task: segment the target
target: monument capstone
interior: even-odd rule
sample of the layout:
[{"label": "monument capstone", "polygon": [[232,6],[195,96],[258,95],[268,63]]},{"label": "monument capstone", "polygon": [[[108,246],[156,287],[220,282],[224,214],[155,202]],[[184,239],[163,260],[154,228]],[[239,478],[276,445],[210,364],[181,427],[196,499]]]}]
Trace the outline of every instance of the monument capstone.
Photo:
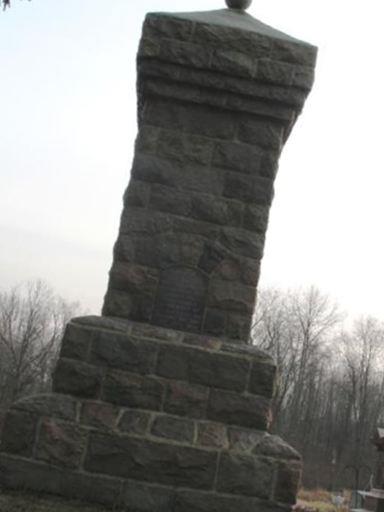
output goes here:
[{"label": "monument capstone", "polygon": [[67,326],[54,376],[54,393],[27,398],[13,404],[6,417],[0,445],[0,485],[7,488],[24,488],[98,503],[132,512],[241,512],[289,510],[295,499],[301,468],[300,456],[281,439],[268,433],[276,369],[272,358],[248,344],[263,250],[279,155],[313,85],[316,48],[265,25],[245,12],[248,0],[227,0],[228,9],[207,12],[147,14],[138,55],[138,133],[130,183],[124,196],[124,204],[102,316],[75,318]]}]

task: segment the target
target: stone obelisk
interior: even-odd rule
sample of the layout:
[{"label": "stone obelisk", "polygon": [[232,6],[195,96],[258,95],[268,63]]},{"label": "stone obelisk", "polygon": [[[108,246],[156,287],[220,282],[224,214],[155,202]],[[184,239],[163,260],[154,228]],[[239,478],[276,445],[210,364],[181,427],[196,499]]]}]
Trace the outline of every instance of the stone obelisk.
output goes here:
[{"label": "stone obelisk", "polygon": [[7,414],[0,447],[0,485],[10,488],[21,487],[143,512],[240,512],[288,509],[295,500],[301,467],[300,456],[278,437],[269,434],[270,406],[275,384],[275,366],[271,358],[248,343],[267,225],[280,153],[312,87],[317,49],[263,24],[245,12],[250,0],[227,0],[228,9],[209,12],[148,14],[145,21],[138,57],[138,133],[131,179],[124,197],[124,204],[102,316],[73,319],[67,327],[54,377],[54,393],[18,401]]}]

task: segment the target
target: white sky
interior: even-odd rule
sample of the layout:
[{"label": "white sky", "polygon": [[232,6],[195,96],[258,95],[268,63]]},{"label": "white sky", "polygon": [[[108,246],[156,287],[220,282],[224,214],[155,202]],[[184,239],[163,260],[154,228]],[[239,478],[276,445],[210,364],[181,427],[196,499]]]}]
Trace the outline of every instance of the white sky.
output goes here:
[{"label": "white sky", "polygon": [[[13,7],[0,16],[0,287],[6,288],[26,279],[43,278],[68,299],[81,301],[84,306],[97,314],[104,294],[122,205],[121,198],[128,181],[136,128],[135,57],[144,15],[149,11],[184,11],[218,9],[224,7],[224,0],[35,0],[30,2],[13,0]],[[384,74],[383,67],[383,0],[286,0],[255,0],[249,12],[267,24],[320,46],[316,85],[282,155],[262,270],[262,286],[296,287],[314,284],[340,302],[342,307],[353,314],[370,313],[384,320],[384,310],[383,161]]]}]

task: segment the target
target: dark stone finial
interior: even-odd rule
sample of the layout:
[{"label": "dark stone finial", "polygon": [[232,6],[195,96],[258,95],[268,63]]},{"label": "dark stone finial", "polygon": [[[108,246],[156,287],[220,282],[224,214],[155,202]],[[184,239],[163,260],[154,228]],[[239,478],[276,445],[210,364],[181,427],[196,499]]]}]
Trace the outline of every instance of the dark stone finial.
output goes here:
[{"label": "dark stone finial", "polygon": [[228,8],[233,9],[242,10],[246,10],[251,5],[252,1],[253,0],[226,0],[226,5],[227,3]]}]

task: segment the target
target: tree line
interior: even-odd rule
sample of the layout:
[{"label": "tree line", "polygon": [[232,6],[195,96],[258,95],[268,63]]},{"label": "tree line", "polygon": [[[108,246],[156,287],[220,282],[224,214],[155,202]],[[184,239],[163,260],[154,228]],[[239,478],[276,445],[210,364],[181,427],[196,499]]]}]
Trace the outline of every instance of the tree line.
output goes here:
[{"label": "tree line", "polygon": [[[252,333],[252,342],[273,356],[279,368],[278,386],[274,400],[272,430],[289,442],[302,454],[304,462],[304,486],[309,487],[323,487],[334,490],[344,487],[354,488],[367,486],[375,463],[375,450],[370,441],[373,430],[384,421],[384,368],[381,362],[384,348],[384,325],[376,319],[369,317],[360,318],[347,327],[337,305],[313,287],[303,291],[287,291],[267,289],[259,292]],[[79,304],[70,303],[59,296],[45,283],[38,281],[0,292],[0,421],[9,405],[20,398],[37,393],[49,392],[51,388],[51,375],[57,360],[61,340],[66,323],[81,312]]]},{"label": "tree line", "polygon": [[347,327],[337,305],[313,287],[304,291],[263,290],[259,295],[252,335],[253,343],[273,355],[278,365],[280,377],[277,391],[273,406],[273,430],[294,446],[302,454],[304,462],[304,485],[308,487],[324,487],[334,491],[347,486],[352,489],[368,487],[375,466],[376,452],[370,441],[374,430],[384,420],[384,367],[382,363],[384,344],[384,325],[373,317],[361,317]]}]

